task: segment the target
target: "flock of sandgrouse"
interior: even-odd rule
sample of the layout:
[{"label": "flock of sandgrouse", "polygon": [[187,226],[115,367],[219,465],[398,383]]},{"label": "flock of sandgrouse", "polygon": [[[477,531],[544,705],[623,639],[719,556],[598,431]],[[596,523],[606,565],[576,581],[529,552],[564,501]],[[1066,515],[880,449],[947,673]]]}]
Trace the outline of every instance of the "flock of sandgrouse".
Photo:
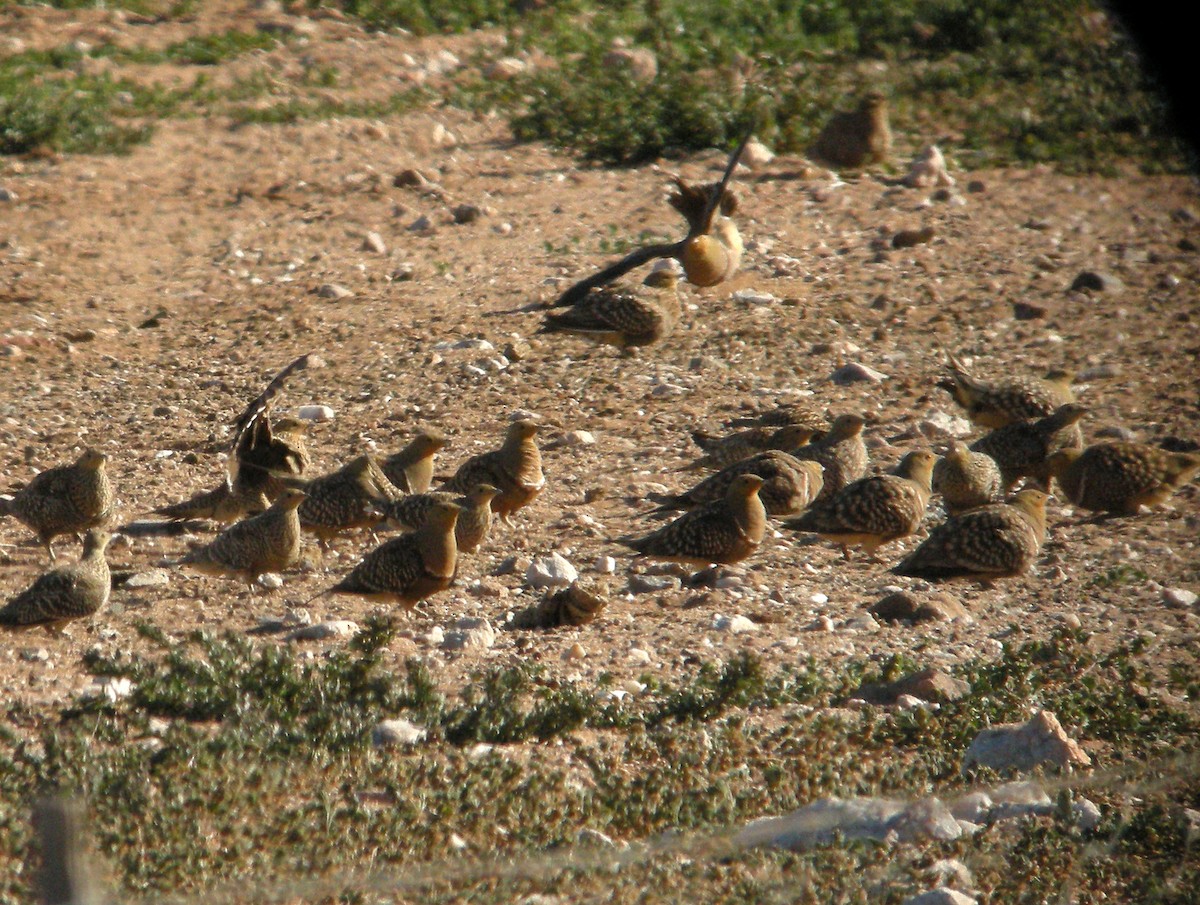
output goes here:
[{"label": "flock of sandgrouse", "polygon": [[[880,546],[918,532],[933,494],[939,494],[949,517],[891,571],[932,580],[968,576],[985,582],[1025,572],[1037,558],[1045,535],[1047,494],[1053,481],[1074,506],[1104,515],[1132,515],[1160,503],[1200,472],[1200,454],[1173,452],[1136,442],[1110,442],[1085,447],[1079,424],[1088,410],[1075,402],[1067,372],[991,381],[981,378],[951,354],[939,383],[986,434],[967,447],[956,442],[942,458],[924,450],[907,453],[892,473],[869,476],[863,417],[844,413],[830,422],[805,404],[785,405],[730,423],[730,435],[693,434],[702,455],[689,467],[714,472],[682,493],[655,497],[656,513],[684,512],[648,535],[618,539],[639,555],[703,566],[736,563],[754,554],[774,517],[789,531],[812,533],[875,557]],[[407,530],[377,547],[325,593],[356,594],[409,608],[453,583],[463,553],[473,553],[487,536],[495,514],[505,521],[536,498],[545,485],[534,420],[514,420],[499,448],[468,459],[433,493],[434,457],[447,441],[440,431],[425,428],[402,450],[383,459],[363,454],[330,474],[311,478],[302,420],[269,417],[272,404],[292,372],[321,363],[306,355],[284,369],[236,422],[225,478],[216,488],[154,511],[170,520],[210,519],[228,526],[209,542],[184,555],[178,565],[246,581],[252,592],[260,575],[288,570],[300,561],[302,534],[311,532],[322,547],[342,532],[386,524]],[[738,269],[743,246],[733,219],[738,203],[727,185],[746,143],[743,139],[717,184],[693,187],[678,179],[669,201],[687,220],[688,234],[676,244],[646,246],[567,290],[544,315],[541,333],[574,333],[628,350],[655,343],[671,332],[681,316],[676,284],[680,276],[699,286],[718,285]],[[0,610],[0,626],[53,625],[93,614],[106,603],[112,582],[105,556],[114,514],[114,491],[105,473],[107,455],[89,448],[75,462],[43,471],[11,497],[0,498],[0,516],[11,515],[34,531],[53,561],[55,537],[86,532],[80,560],[48,571]],[[837,167],[857,167],[887,158],[891,143],[885,99],[872,93],[855,112],[836,115],[816,142],[815,155]],[[584,587],[574,586],[547,599],[544,622],[586,622],[604,603]],[[639,286],[609,285],[628,271],[658,259],[647,279]]]}]

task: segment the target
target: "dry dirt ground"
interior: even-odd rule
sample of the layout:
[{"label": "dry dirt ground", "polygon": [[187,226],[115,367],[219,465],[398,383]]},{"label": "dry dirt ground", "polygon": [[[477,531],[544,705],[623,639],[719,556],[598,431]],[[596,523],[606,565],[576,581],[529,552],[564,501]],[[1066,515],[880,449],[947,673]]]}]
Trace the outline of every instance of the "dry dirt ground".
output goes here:
[{"label": "dry dirt ground", "polygon": [[[791,157],[736,179],[748,252],[737,278],[713,289],[684,288],[685,320],[669,340],[630,359],[571,337],[534,338],[541,314],[522,310],[615,257],[600,241],[680,233],[680,223],[664,201],[668,172],[709,180],[724,161],[718,152],[631,170],[594,169],[540,145],[514,145],[502,120],[437,106],[381,122],[341,119],[236,128],[224,120],[170,119],[128,157],[72,157],[0,163],[0,184],[16,198],[0,203],[0,490],[9,491],[89,445],[107,451],[125,522],[219,481],[231,422],[277,370],[303,352],[319,351],[328,367],[296,374],[279,403],[279,414],[310,402],[332,406],[337,417],[311,431],[315,474],[362,452],[399,449],[419,424],[435,424],[451,437],[438,471],[495,445],[515,411],[541,417],[547,489],[460,568],[460,583],[407,616],[390,655],[423,658],[448,688],[480,669],[531,661],[579,682],[673,675],[689,664],[751,651],[773,664],[810,658],[828,665],[903,651],[930,665],[948,665],[1046,634],[1071,616],[1106,644],[1142,635],[1167,663],[1195,659],[1200,614],[1164,605],[1162,588],[1200,589],[1200,487],[1189,486],[1167,507],[1144,517],[1087,525],[1061,501],[1051,504],[1049,539],[1033,572],[986,590],[967,583],[934,590],[823,543],[776,533],[739,569],[740,587],[627,594],[629,576],[656,568],[624,557],[610,539],[647,528],[648,490],[686,487],[696,476],[676,471],[696,454],[688,432],[779,401],[807,397],[831,413],[864,412],[874,469],[888,468],[907,450],[947,442],[925,421],[955,410],[935,384],[945,347],[972,359],[980,372],[1038,374],[1053,366],[1077,369],[1089,441],[1119,427],[1143,441],[1200,440],[1200,198],[1190,178],[1062,176],[1048,169],[969,172],[952,164],[957,187],[938,196],[871,174],[843,184]],[[59,635],[7,635],[0,646],[0,675],[10,698],[47,704],[71,699],[87,681],[80,656],[91,647],[139,649],[135,623],[146,620],[179,637],[195,629],[243,631],[301,605],[318,618],[364,619],[376,606],[350,598],[306,600],[341,577],[373,543],[362,533],[322,554],[313,542],[280,589],[251,596],[240,583],[173,572],[166,586],[114,592],[109,609]],[[388,92],[415,80],[416,64],[454,42],[366,34],[347,22],[312,21],[305,42],[264,55],[281,72],[304,54],[340,67],[351,90]],[[524,587],[524,564],[555,549],[589,576],[599,556],[617,555],[610,607],[594,625],[551,632],[503,631],[507,619],[541,594]],[[194,23],[138,24],[110,14],[5,11],[6,31],[34,47],[82,39],[161,44],[260,14],[215,7]],[[956,598],[971,618],[922,626],[847,624],[894,584]],[[20,591],[47,565],[23,525],[0,522],[0,596]],[[149,571],[205,536],[119,538],[109,552],[113,569]],[[445,651],[430,634],[464,617],[486,617],[498,631],[490,650]],[[831,372],[856,361],[887,375],[880,383],[834,384]],[[1121,285],[1092,294],[1068,290],[1083,269],[1111,274]],[[932,225],[933,241],[900,251],[889,244],[896,230]],[[416,167],[440,189],[394,187],[394,174]],[[719,615],[750,617],[759,629],[737,635],[714,626]],[[484,208],[480,220],[455,225],[449,210],[464,202]],[[1040,319],[1014,320],[1017,301],[1046,308]],[[594,445],[559,445],[564,433],[589,430]],[[496,352],[443,346],[471,338],[487,340]],[[522,340],[524,352],[500,368],[496,353]],[[353,294],[334,301],[316,292],[335,283]],[[365,249],[367,232],[382,236],[385,253]],[[883,549],[891,563],[918,539]],[[61,558],[77,556],[75,541],[59,539]],[[180,74],[159,66],[151,76],[170,82]],[[925,136],[902,136],[904,153]],[[214,69],[219,80],[245,60]],[[517,570],[495,574],[514,555]]]}]

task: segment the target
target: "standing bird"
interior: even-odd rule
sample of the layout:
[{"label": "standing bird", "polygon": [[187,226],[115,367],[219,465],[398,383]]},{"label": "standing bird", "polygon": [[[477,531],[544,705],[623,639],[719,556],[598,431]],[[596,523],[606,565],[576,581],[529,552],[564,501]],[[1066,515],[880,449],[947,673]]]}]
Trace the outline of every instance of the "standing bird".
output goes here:
[{"label": "standing bird", "polygon": [[956,440],[949,451],[934,466],[932,477],[932,490],[941,495],[948,515],[955,515],[970,509],[1002,500],[1003,496],[1003,482],[999,467],[991,457],[981,452],[973,452]]},{"label": "standing bird", "polygon": [[508,524],[511,514],[531,503],[543,489],[545,480],[541,464],[541,456],[535,440],[538,424],[530,419],[521,419],[510,423],[503,445],[498,449],[469,458],[440,489],[445,492],[467,493],[480,484],[491,484],[500,490],[492,502],[492,510]]},{"label": "standing bird", "polygon": [[824,415],[809,403],[803,402],[783,403],[771,409],[756,412],[749,415],[736,417],[728,421],[728,426],[732,428],[741,427],[783,427],[789,425],[805,426],[812,430],[814,439],[817,439],[829,430],[830,425]]},{"label": "standing bird", "polygon": [[764,483],[762,478],[753,474],[741,474],[731,482],[724,498],[692,510],[653,532],[640,538],[622,538],[621,542],[641,555],[663,560],[675,561],[706,566],[714,563],[731,564],[745,559],[757,549],[765,534],[766,511],[757,493]]},{"label": "standing bird", "polygon": [[862,98],[856,110],[835,113],[822,130],[810,152],[814,158],[836,168],[857,169],[871,163],[886,163],[890,155],[892,138],[888,120],[888,101],[881,92],[871,92]]},{"label": "standing bird", "polygon": [[1001,472],[1004,489],[1009,491],[1021,477],[1033,478],[1048,487],[1050,475],[1047,458],[1060,449],[1082,449],[1083,439],[1078,423],[1090,410],[1072,402],[1057,408],[1054,413],[1033,422],[1016,422],[994,430],[970,445],[971,451],[986,454],[996,462]]},{"label": "standing bird", "polygon": [[191,551],[178,562],[205,574],[236,578],[246,581],[253,595],[255,582],[261,574],[288,569],[299,561],[301,546],[301,532],[297,509],[306,498],[302,490],[290,488],[283,492],[265,512],[231,525],[206,545]]},{"label": "standing bird", "polygon": [[824,499],[833,495],[850,483],[864,476],[868,462],[868,454],[862,435],[865,419],[858,415],[848,414],[837,417],[829,431],[820,439],[791,452],[796,459],[817,461],[823,467],[824,483],[818,499]]},{"label": "standing bird", "polygon": [[289,482],[303,490],[306,496],[298,510],[299,523],[302,528],[316,535],[323,550],[333,538],[344,531],[373,525],[378,521],[372,510],[391,501],[393,494],[390,483],[372,457],[364,454],[357,457],[336,471],[311,480],[292,478]]},{"label": "standing bird", "polygon": [[273,378],[263,392],[249,404],[235,424],[227,464],[227,485],[230,489],[239,488],[239,492],[261,490],[272,500],[286,488],[286,476],[301,476],[309,464],[309,455],[304,442],[307,423],[293,418],[284,418],[272,424],[269,411],[291,375],[300,370],[323,367],[324,361],[314,354],[306,354],[293,361]]},{"label": "standing bird", "polygon": [[187,500],[154,509],[153,513],[164,516],[171,521],[203,519],[229,524],[249,515],[261,513],[269,507],[270,501],[262,488],[251,489],[241,484],[232,487],[223,483],[212,489],[199,492]]},{"label": "standing bird", "polygon": [[41,472],[9,500],[0,500],[0,516],[11,515],[34,531],[46,549],[52,562],[56,558],[51,541],[58,535],[82,532],[102,525],[109,520],[113,512],[114,495],[105,470],[108,457],[97,449],[87,449],[73,464],[57,466]]},{"label": "standing bird", "polygon": [[27,589],[11,599],[0,611],[0,626],[16,628],[37,625],[51,626],[95,614],[108,601],[111,585],[111,575],[104,555],[111,535],[103,529],[90,529],[84,537],[82,556],[78,562],[56,568],[42,575]]},{"label": "standing bird", "polygon": [[949,374],[938,382],[938,386],[950,393],[974,424],[989,429],[1001,428],[1014,423],[1039,419],[1050,415],[1060,406],[1076,401],[1071,386],[1074,376],[1072,372],[1060,370],[1049,371],[1044,378],[1014,377],[1005,380],[989,381],[977,377],[956,357],[948,355]]},{"label": "standing bird", "polygon": [[439,502],[455,502],[462,510],[458,516],[455,529],[457,548],[460,553],[473,553],[486,538],[492,522],[491,502],[499,491],[495,486],[488,484],[478,484],[471,491],[457,498],[448,493],[437,492],[407,495],[386,504],[380,508],[380,512],[390,524],[411,530],[421,527]]},{"label": "standing bird", "polygon": [[724,468],[682,493],[670,495],[651,495],[652,499],[662,505],[648,514],[691,508],[721,500],[734,480],[741,474],[755,474],[764,480],[758,494],[768,516],[781,517],[796,515],[805,510],[820,494],[823,484],[823,469],[818,462],[797,460],[793,456],[778,450],[770,450],[741,460]]},{"label": "standing bird", "polygon": [[680,317],[680,304],[677,289],[678,273],[665,268],[652,271],[643,282],[643,290],[621,286],[606,286],[594,288],[569,307],[546,314],[538,334],[562,332],[577,334],[614,346],[624,351],[652,344],[662,339],[673,331]]},{"label": "standing bird", "polygon": [[925,541],[891,571],[896,574],[934,580],[973,576],[988,585],[992,579],[1016,576],[1028,570],[1039,554],[1045,535],[1045,506],[1048,494],[1028,488],[1018,493],[1010,503],[993,504],[971,510],[951,518],[933,530]]},{"label": "standing bird", "polygon": [[457,567],[457,548],[454,529],[461,509],[456,504],[438,500],[431,507],[422,526],[414,531],[389,540],[367,554],[347,576],[325,593],[350,594],[399,605],[409,610],[420,601],[450,586]]},{"label": "standing bird", "polygon": [[936,457],[929,451],[914,451],[905,455],[892,474],[866,477],[850,483],[836,494],[815,504],[799,517],[785,522],[782,526],[791,530],[812,532],[841,545],[844,558],[848,558],[850,546],[862,546],[873,559],[880,546],[915,533],[921,525],[931,494],[931,477]]},{"label": "standing bird", "polygon": [[720,469],[761,452],[771,450],[790,451],[806,445],[812,439],[814,432],[808,425],[786,425],[778,428],[762,427],[748,428],[721,438],[698,430],[692,433],[693,440],[706,454],[687,466],[686,470],[697,470],[703,468]]},{"label": "standing bird", "polygon": [[431,483],[434,469],[433,462],[435,454],[446,445],[447,439],[444,433],[432,427],[423,427],[408,445],[398,452],[386,457],[379,466],[390,483],[405,493],[419,494],[428,491]]},{"label": "standing bird", "polygon": [[1087,510],[1123,515],[1136,515],[1143,506],[1150,508],[1159,505],[1200,472],[1200,454],[1172,452],[1136,442],[1112,442],[1090,446],[1084,450],[1064,449],[1053,453],[1048,460],[1048,469],[1073,504]]}]

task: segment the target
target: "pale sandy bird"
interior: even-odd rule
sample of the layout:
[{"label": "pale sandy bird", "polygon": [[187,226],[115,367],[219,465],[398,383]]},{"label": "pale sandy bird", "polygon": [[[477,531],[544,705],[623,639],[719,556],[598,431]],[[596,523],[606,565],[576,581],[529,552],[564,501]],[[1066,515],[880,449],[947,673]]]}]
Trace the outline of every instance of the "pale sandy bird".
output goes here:
[{"label": "pale sandy bird", "polygon": [[1061,406],[1076,401],[1071,386],[1075,375],[1070,371],[1052,370],[1042,378],[1018,376],[995,380],[986,380],[975,375],[956,357],[948,354],[948,375],[940,380],[937,385],[949,392],[974,424],[990,429],[996,429],[1015,423],[1039,419],[1050,415]]},{"label": "pale sandy bird", "polygon": [[301,532],[297,510],[305,498],[304,492],[290,487],[277,498],[265,512],[238,522],[225,529],[208,544],[191,551],[178,562],[204,574],[243,579],[254,593],[254,583],[263,573],[284,571],[299,562],[301,547]]},{"label": "pale sandy bird", "polygon": [[568,288],[554,303],[555,308],[574,305],[596,288],[610,283],[636,268],[655,259],[672,258],[679,261],[689,282],[699,286],[713,286],[729,278],[739,267],[743,251],[743,241],[732,218],[737,206],[736,196],[728,190],[728,184],[752,134],[750,129],[730,157],[721,180],[713,185],[693,186],[676,177],[676,189],[667,200],[683,215],[688,225],[687,235],[678,242],[641,247],[622,259]]},{"label": "pale sandy bird", "polygon": [[363,454],[357,457],[336,471],[310,480],[295,478],[288,479],[292,485],[301,488],[307,495],[298,510],[299,523],[303,529],[316,535],[321,547],[325,548],[332,539],[342,533],[356,528],[373,526],[379,520],[374,510],[394,497],[392,486],[371,456]]},{"label": "pale sandy bird", "polygon": [[860,546],[873,558],[878,548],[892,541],[914,534],[920,528],[931,494],[931,476],[937,456],[927,451],[914,451],[905,455],[892,474],[871,476],[852,482],[836,494],[816,503],[799,517],[783,523],[785,528],[816,533],[840,545],[844,556],[848,558],[850,546]]},{"label": "pale sandy bird", "polygon": [[512,513],[530,504],[544,487],[545,479],[542,469],[540,452],[536,443],[537,423],[526,418],[510,423],[503,445],[498,449],[469,458],[440,489],[444,492],[465,493],[480,484],[492,484],[500,491],[492,501],[492,511],[507,523]]},{"label": "pale sandy bird", "polygon": [[813,439],[818,439],[828,431],[830,426],[824,414],[817,408],[806,402],[793,402],[778,405],[773,408],[730,419],[728,423],[729,428],[772,427],[777,428],[792,425],[807,427],[813,431]]},{"label": "pale sandy bird", "polygon": [[891,151],[892,136],[888,120],[888,101],[882,93],[872,92],[862,98],[856,110],[835,113],[821,132],[810,152],[812,157],[833,167],[856,169],[872,163],[886,163]]},{"label": "pale sandy bird", "polygon": [[641,287],[613,285],[594,288],[572,305],[546,314],[538,334],[562,332],[575,334],[625,350],[650,345],[669,335],[674,329],[680,317],[680,304],[677,290],[678,274],[668,269],[660,269],[649,274]]},{"label": "pale sandy bird", "polygon": [[456,542],[459,553],[473,553],[487,537],[492,521],[491,501],[500,492],[491,484],[479,484],[463,496],[457,497],[449,493],[437,492],[407,495],[383,505],[379,513],[392,525],[409,530],[417,529],[423,524],[438,502],[455,502],[462,510],[456,521]]},{"label": "pale sandy bird", "polygon": [[48,552],[51,560],[56,559],[51,540],[62,534],[79,533],[106,523],[113,514],[114,494],[105,469],[108,457],[96,449],[88,449],[72,464],[58,466],[42,471],[10,499],[0,501],[0,517],[11,515],[34,531]]},{"label": "pale sandy bird", "polygon": [[1017,422],[998,428],[971,444],[970,450],[991,456],[1000,469],[1005,490],[1010,490],[1022,476],[1032,478],[1047,486],[1050,476],[1047,458],[1060,449],[1082,449],[1083,439],[1078,423],[1089,411],[1086,407],[1071,402],[1057,408],[1053,414],[1032,422]]},{"label": "pale sandy bird", "polygon": [[406,493],[417,494],[428,491],[432,480],[434,469],[434,456],[448,443],[445,434],[435,428],[423,427],[408,445],[398,452],[386,457],[379,465],[389,481],[400,490]]},{"label": "pale sandy bird", "polygon": [[791,451],[806,445],[812,439],[814,431],[806,425],[786,425],[778,428],[764,427],[749,428],[721,437],[699,431],[692,432],[693,440],[706,454],[686,466],[685,470],[720,469],[761,452],[770,450]]},{"label": "pale sandy bird", "polygon": [[603,590],[586,584],[581,580],[577,580],[567,587],[548,594],[538,603],[515,614],[512,621],[513,628],[540,628],[579,627],[594,621],[608,605],[608,600]]},{"label": "pale sandy bird", "polygon": [[11,599],[0,611],[0,626],[18,628],[36,625],[50,626],[93,615],[108,601],[111,585],[111,576],[105,557],[105,552],[111,535],[103,529],[90,529],[85,536],[82,555],[77,563],[57,567],[42,575],[27,589]]},{"label": "pale sandy bird", "polygon": [[765,534],[766,511],[757,493],[764,483],[762,478],[753,474],[741,474],[732,481],[723,499],[691,510],[655,531],[640,538],[622,538],[621,542],[641,555],[657,559],[682,562],[706,566],[714,563],[731,564],[745,559],[757,549]]},{"label": "pale sandy bird", "polygon": [[770,450],[741,460],[718,471],[683,493],[666,495],[651,495],[651,499],[661,504],[652,514],[672,510],[689,509],[723,499],[733,481],[741,474],[756,474],[765,482],[757,494],[769,516],[784,517],[796,515],[805,510],[819,495],[823,486],[823,468],[818,462],[798,460],[787,453],[777,450]]},{"label": "pale sandy bird", "polygon": [[414,531],[389,540],[367,554],[347,576],[325,593],[348,594],[411,608],[420,601],[450,586],[456,572],[458,551],[455,536],[455,525],[461,509],[456,504],[440,500],[433,504],[422,526]]},{"label": "pale sandy bird", "polygon": [[868,454],[862,435],[865,419],[858,415],[848,414],[837,417],[829,431],[819,439],[790,452],[797,459],[815,461],[822,465],[824,481],[819,499],[824,499],[836,493],[850,483],[864,476],[868,462]]},{"label": "pale sandy bird", "polygon": [[250,489],[240,482],[234,488],[224,483],[210,490],[198,492],[186,501],[157,508],[152,511],[173,521],[197,519],[211,520],[226,524],[230,524],[244,517],[261,513],[269,507],[270,501],[262,488]]},{"label": "pale sandy bird", "polygon": [[991,457],[983,453],[972,451],[958,441],[954,441],[951,449],[934,466],[932,478],[932,489],[942,497],[947,513],[953,515],[980,506],[1000,501],[1003,497],[1003,482],[999,467]]},{"label": "pale sandy bird", "polygon": [[1078,507],[1092,511],[1124,515],[1137,515],[1141,507],[1152,508],[1166,501],[1170,496],[1200,473],[1200,454],[1173,452],[1135,442],[1112,442],[1090,446],[1084,450],[1070,449],[1059,450],[1049,457],[1048,468],[1069,500]]},{"label": "pale sandy bird", "polygon": [[1039,554],[1045,535],[1045,506],[1048,495],[1036,489],[1021,490],[1009,503],[993,504],[971,510],[951,518],[933,530],[925,541],[891,571],[896,574],[935,580],[972,576],[988,584],[992,579],[1019,575],[1029,569]]}]

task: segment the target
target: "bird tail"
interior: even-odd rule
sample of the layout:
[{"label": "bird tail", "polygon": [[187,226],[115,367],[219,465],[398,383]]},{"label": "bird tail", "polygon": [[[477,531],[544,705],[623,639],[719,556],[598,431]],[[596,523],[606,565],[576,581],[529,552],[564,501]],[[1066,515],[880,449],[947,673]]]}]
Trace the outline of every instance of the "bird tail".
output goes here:
[{"label": "bird tail", "polygon": [[710,451],[718,443],[721,438],[718,436],[702,430],[691,431],[691,437],[695,445],[706,452]]}]

